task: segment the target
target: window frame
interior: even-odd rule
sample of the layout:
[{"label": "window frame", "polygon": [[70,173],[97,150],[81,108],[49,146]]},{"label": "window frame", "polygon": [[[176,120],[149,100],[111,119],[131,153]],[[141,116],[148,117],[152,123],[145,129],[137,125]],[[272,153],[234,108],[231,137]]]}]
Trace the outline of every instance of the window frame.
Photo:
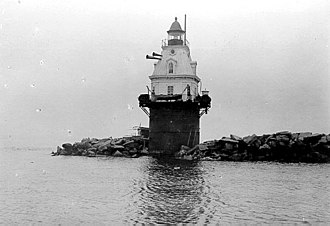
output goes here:
[{"label": "window frame", "polygon": [[173,74],[174,72],[174,66],[173,62],[169,62],[168,67],[168,74]]},{"label": "window frame", "polygon": [[169,85],[168,87],[167,85],[167,95],[174,95],[174,86],[173,85]]}]

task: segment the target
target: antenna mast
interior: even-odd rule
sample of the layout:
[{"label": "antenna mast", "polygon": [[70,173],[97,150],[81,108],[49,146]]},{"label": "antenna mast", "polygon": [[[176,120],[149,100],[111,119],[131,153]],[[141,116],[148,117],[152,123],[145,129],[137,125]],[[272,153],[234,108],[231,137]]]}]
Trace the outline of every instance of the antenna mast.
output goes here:
[{"label": "antenna mast", "polygon": [[186,15],[185,13],[184,27],[185,32],[184,37],[184,45],[186,45]]}]

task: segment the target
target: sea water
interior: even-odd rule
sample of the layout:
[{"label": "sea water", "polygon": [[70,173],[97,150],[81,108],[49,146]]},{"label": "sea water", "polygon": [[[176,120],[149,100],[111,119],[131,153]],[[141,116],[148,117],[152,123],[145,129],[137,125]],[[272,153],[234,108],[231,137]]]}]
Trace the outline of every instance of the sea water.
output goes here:
[{"label": "sea water", "polygon": [[150,157],[130,158],[99,157],[93,158],[74,156],[50,156],[51,149],[11,149],[0,149],[0,224],[10,225],[14,224],[31,225],[62,224],[60,225],[85,224],[110,225],[150,223],[160,224],[167,223],[185,223],[208,224],[224,223],[243,224],[330,224],[330,164],[288,164],[264,162],[200,162],[165,159],[158,159]]}]

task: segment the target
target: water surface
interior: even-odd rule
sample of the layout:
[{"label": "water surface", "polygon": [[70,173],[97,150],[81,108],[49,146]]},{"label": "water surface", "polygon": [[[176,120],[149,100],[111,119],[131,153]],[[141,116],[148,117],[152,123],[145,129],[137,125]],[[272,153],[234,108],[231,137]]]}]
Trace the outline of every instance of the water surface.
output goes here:
[{"label": "water surface", "polygon": [[330,164],[287,164],[260,162],[255,163],[243,162],[197,162],[173,160],[164,160],[147,157],[133,159],[125,158],[102,157],[92,158],[73,156],[50,156],[50,150],[22,149],[2,149],[0,153],[0,224],[61,224],[65,225],[78,224],[113,224],[156,223],[194,223],[203,224],[228,223],[253,224],[257,223],[286,224],[303,223],[320,224],[330,224]]}]

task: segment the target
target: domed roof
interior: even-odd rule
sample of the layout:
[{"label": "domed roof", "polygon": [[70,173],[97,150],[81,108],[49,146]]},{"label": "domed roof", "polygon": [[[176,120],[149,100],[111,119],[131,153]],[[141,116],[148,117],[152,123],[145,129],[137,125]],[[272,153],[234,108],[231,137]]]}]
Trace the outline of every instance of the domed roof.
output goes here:
[{"label": "domed roof", "polygon": [[175,17],[175,20],[172,24],[170,28],[171,29],[167,31],[168,33],[173,32],[180,32],[184,33],[184,32],[181,27],[179,22],[177,21],[177,17]]}]

